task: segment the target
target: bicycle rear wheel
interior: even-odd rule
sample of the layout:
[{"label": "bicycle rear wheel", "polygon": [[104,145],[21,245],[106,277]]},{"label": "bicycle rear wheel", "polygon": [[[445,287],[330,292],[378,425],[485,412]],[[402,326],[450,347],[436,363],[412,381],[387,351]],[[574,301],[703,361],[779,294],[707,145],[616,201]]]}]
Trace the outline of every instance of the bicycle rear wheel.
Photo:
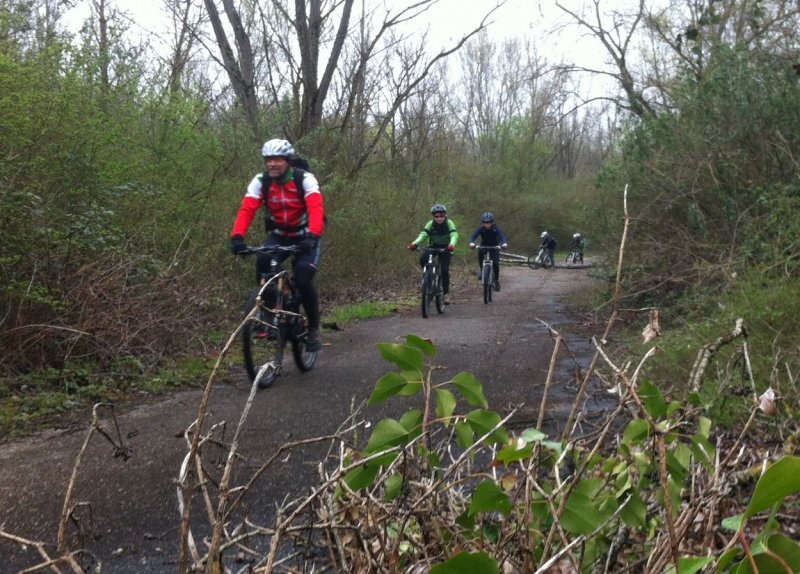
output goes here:
[{"label": "bicycle rear wheel", "polygon": [[432,274],[429,268],[425,268],[421,286],[421,310],[423,318],[428,318],[430,309],[430,303],[433,296]]},{"label": "bicycle rear wheel", "polygon": [[492,270],[491,266],[484,265],[482,269],[482,273],[483,295],[484,303],[487,304],[492,301]]},{"label": "bicycle rear wheel", "polygon": [[[267,388],[271,386],[279,374],[285,342],[282,333],[276,324],[277,316],[264,310],[259,310],[254,317],[243,326],[242,333],[242,348],[244,362],[250,382],[256,382],[259,388]],[[249,314],[255,306],[261,287],[256,287],[251,292],[245,305],[245,314]],[[280,309],[283,303],[281,295],[274,291],[269,295],[276,299],[273,308]]]}]

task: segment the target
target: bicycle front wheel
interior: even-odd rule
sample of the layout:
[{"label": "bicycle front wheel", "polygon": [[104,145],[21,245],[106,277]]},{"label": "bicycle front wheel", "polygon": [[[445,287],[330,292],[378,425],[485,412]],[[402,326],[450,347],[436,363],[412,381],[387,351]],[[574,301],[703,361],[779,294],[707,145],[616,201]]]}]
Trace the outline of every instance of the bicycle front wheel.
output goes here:
[{"label": "bicycle front wheel", "polygon": [[445,312],[446,306],[444,302],[444,294],[442,284],[442,279],[440,270],[437,266],[437,271],[435,275],[435,303],[438,314],[442,314]]},{"label": "bicycle front wheel", "polygon": [[[272,385],[279,374],[283,356],[284,343],[283,336],[277,324],[277,316],[264,310],[259,310],[242,328],[242,348],[245,367],[251,382],[256,382],[259,388],[266,388]],[[255,306],[261,287],[252,290],[245,305],[245,315],[249,314]],[[277,299],[273,308],[278,309],[282,304],[282,296],[274,292],[270,295]]]},{"label": "bicycle front wheel", "polygon": [[292,353],[295,364],[301,372],[307,372],[314,368],[318,356],[318,352],[312,352],[307,350],[307,321],[304,316],[302,319],[298,319],[294,327],[296,331],[291,340]]},{"label": "bicycle front wheel", "polygon": [[434,286],[432,285],[433,279],[431,271],[427,267],[424,271],[421,287],[421,310],[423,318],[428,318],[430,309],[431,298],[433,297],[433,292]]},{"label": "bicycle front wheel", "polygon": [[538,256],[534,255],[535,256],[530,256],[527,261],[527,265],[532,269],[538,269],[540,266],[539,259],[538,261]]},{"label": "bicycle front wheel", "polygon": [[487,304],[492,301],[492,271],[491,266],[484,265],[482,270],[482,274],[483,294],[484,303]]}]

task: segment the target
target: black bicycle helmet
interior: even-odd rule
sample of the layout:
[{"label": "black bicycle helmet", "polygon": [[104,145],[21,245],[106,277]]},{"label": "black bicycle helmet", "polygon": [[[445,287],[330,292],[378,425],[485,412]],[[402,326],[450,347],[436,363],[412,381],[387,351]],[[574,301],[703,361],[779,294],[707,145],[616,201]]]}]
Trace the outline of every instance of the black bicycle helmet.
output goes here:
[{"label": "black bicycle helmet", "polygon": [[485,212],[481,217],[481,222],[484,223],[491,223],[495,220],[495,216],[490,212]]},{"label": "black bicycle helmet", "polygon": [[438,204],[434,204],[431,208],[431,213],[432,215],[438,213],[447,213],[447,209],[445,205],[436,203]]}]

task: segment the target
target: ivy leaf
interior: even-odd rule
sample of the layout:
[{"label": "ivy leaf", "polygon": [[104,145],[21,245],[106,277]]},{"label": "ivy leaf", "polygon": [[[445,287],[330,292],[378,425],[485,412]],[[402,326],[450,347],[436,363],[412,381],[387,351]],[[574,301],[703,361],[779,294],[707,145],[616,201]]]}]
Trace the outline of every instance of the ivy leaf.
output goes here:
[{"label": "ivy leaf", "polygon": [[388,343],[378,343],[377,347],[381,355],[384,359],[394,363],[402,370],[407,370],[422,371],[424,364],[423,355],[421,351],[408,345]]},{"label": "ivy leaf", "polygon": [[499,574],[499,569],[496,560],[483,552],[474,553],[460,552],[445,562],[437,565],[431,568],[430,574],[462,574],[466,573],[475,574]]},{"label": "ivy leaf", "polygon": [[488,408],[488,402],[484,395],[482,386],[472,374],[467,372],[461,372],[452,379],[452,382],[458,389],[467,402],[472,405],[484,408]]}]

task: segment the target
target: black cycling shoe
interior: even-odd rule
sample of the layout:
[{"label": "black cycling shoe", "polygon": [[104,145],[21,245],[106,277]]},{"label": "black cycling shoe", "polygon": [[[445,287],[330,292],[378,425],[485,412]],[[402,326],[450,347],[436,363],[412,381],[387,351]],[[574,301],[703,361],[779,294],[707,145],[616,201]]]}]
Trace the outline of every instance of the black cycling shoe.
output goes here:
[{"label": "black cycling shoe", "polygon": [[306,341],[306,350],[309,352],[318,352],[321,348],[321,337],[319,328],[310,328],[307,334]]},{"label": "black cycling shoe", "polygon": [[498,292],[502,289],[501,288],[499,281],[495,281],[494,284],[494,290]]}]

